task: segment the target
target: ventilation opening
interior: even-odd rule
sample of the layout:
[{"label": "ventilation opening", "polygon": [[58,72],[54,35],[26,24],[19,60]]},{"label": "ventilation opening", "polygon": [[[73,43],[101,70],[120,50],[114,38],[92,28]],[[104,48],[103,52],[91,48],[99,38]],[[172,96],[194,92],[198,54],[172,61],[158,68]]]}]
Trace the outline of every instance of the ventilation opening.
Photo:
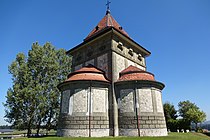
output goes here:
[{"label": "ventilation opening", "polygon": [[117,48],[118,47],[122,52],[123,48],[123,43],[122,42],[118,42]]},{"label": "ventilation opening", "polygon": [[142,60],[142,55],[140,54],[138,54],[138,58],[141,62]]},{"label": "ventilation opening", "polygon": [[100,27],[96,26],[95,29],[98,30],[99,28]]},{"label": "ventilation opening", "polygon": [[133,56],[133,52],[134,53],[132,48],[130,48],[128,52],[131,56]]}]

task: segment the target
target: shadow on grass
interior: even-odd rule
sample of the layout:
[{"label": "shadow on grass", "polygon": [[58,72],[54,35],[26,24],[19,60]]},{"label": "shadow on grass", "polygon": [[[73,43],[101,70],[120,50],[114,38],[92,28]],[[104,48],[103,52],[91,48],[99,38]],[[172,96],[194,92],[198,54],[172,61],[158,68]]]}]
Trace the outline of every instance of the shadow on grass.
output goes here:
[{"label": "shadow on grass", "polygon": [[52,137],[57,137],[57,135],[32,135],[27,138],[39,138]]},{"label": "shadow on grass", "polygon": [[204,132],[206,133],[202,133],[210,137],[210,132]]}]

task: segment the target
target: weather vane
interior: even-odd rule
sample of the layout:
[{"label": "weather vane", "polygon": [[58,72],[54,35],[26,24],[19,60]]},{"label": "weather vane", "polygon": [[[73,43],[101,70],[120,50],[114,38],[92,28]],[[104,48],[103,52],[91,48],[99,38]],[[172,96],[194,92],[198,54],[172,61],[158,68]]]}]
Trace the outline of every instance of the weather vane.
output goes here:
[{"label": "weather vane", "polygon": [[112,3],[108,0],[107,1],[107,5],[106,3],[107,9],[108,12],[110,9],[110,3]]}]

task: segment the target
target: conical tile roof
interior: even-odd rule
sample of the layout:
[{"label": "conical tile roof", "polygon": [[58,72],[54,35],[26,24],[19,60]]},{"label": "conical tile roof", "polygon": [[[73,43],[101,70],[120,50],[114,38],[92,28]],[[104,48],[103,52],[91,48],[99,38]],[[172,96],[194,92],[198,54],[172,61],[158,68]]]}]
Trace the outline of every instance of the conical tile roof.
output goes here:
[{"label": "conical tile roof", "polygon": [[102,31],[107,28],[109,28],[113,27],[114,28],[126,36],[129,37],[129,35],[125,32],[127,31],[123,30],[122,25],[121,27],[115,19],[114,19],[110,13],[110,11],[107,11],[106,14],[102,19],[97,25],[88,35],[85,39],[86,40],[92,37]]},{"label": "conical tile roof", "polygon": [[120,72],[120,76],[117,82],[124,81],[128,81],[139,80],[154,81],[155,81],[154,75],[153,74],[146,71],[140,69],[131,65],[129,67]]},{"label": "conical tile roof", "polygon": [[105,73],[105,72],[99,69],[92,65],[87,65],[89,66],[86,66],[76,71],[71,73],[68,75],[68,79],[64,82],[73,81],[99,81],[108,82],[109,84],[109,80],[106,78]]},{"label": "conical tile roof", "polygon": [[164,84],[155,80],[154,76],[155,75],[151,73],[140,69],[134,66],[130,65],[129,67],[120,72],[120,76],[118,80],[116,80],[118,81],[114,83],[117,85],[121,85],[120,84],[123,86],[125,85],[125,82],[134,82],[135,80],[135,83],[142,85],[146,84],[152,86],[153,86],[157,88],[162,90],[165,86]]}]

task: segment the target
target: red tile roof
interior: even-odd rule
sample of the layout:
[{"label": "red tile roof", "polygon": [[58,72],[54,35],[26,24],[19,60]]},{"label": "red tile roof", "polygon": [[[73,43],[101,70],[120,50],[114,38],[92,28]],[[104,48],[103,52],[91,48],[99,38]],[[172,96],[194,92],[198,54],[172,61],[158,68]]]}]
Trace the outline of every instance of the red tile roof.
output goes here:
[{"label": "red tile roof", "polygon": [[87,66],[86,66],[74,72],[73,72],[68,75],[68,79],[64,82],[73,81],[79,81],[83,80],[90,81],[90,80],[95,81],[99,81],[108,82],[110,81],[106,78],[105,73],[105,72],[91,65]]},{"label": "red tile roof", "polygon": [[129,67],[120,72],[120,76],[117,82],[123,81],[127,81],[142,80],[151,81],[155,81],[154,75],[153,74],[140,69],[131,65]]},{"label": "red tile roof", "polygon": [[122,28],[112,16],[111,17],[110,11],[107,11],[106,15],[102,18],[102,19],[97,25],[89,34],[85,39],[86,40],[90,38],[104,29],[108,27],[112,27],[119,31],[123,34],[127,36],[128,38],[129,36]]},{"label": "red tile roof", "polygon": [[145,71],[141,69],[131,65],[125,69],[124,70],[120,72],[120,74],[123,73],[121,74],[131,72],[136,72],[137,70],[137,72],[141,71]]},{"label": "red tile roof", "polygon": [[98,69],[98,68],[95,67],[91,65],[83,67],[82,68],[74,72],[78,72],[76,73],[80,72],[84,73],[85,72],[89,72],[93,73],[91,72],[96,73],[103,73],[103,71]]}]

